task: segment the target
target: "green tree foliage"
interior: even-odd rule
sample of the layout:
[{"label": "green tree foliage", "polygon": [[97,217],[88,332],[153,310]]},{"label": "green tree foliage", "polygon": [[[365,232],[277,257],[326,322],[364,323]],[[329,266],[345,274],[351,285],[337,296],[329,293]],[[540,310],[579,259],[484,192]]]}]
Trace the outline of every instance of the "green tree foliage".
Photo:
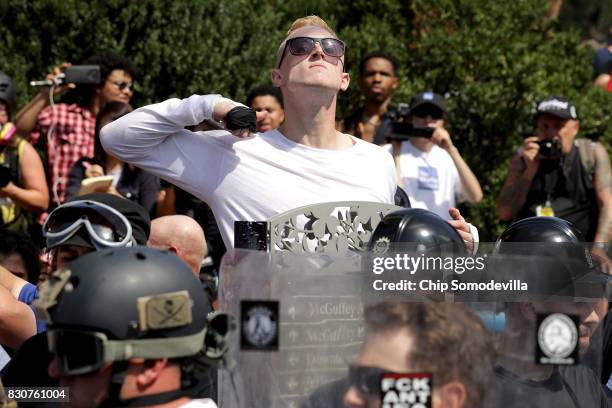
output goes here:
[{"label": "green tree foliage", "polygon": [[476,0],[415,0],[411,6],[414,13],[409,59],[404,61],[407,68],[404,86],[413,91],[432,89],[448,95],[451,116],[450,121],[451,134],[462,153],[482,184],[485,198],[479,205],[468,208],[468,213],[478,225],[483,225],[483,235],[488,239],[494,239],[504,226],[498,220],[495,209],[495,200],[504,181],[508,160],[523,138],[534,134],[534,123],[532,119],[538,101],[548,95],[565,95],[575,102],[582,120],[582,135],[602,139],[608,146],[612,140],[612,131],[606,126],[611,110],[612,96],[592,87],[592,50],[581,46],[579,32],[572,30],[554,32],[553,24],[545,19],[547,2],[524,0],[506,3]]},{"label": "green tree foliage", "polygon": [[602,42],[612,27],[612,3],[608,0],[592,0],[588,1],[578,0],[564,0],[557,26],[560,30],[566,27],[575,27],[581,31],[583,38],[593,38]]},{"label": "green tree foliage", "polygon": [[98,51],[109,50],[130,56],[139,70],[133,103],[137,106],[174,96],[184,97],[194,93],[218,92],[241,101],[253,85],[268,82],[277,47],[293,19],[308,14],[318,14],[328,22],[348,44],[347,66],[354,83],[340,98],[339,117],[361,105],[361,93],[357,82],[359,57],[367,51],[384,49],[395,54],[400,62],[400,86],[394,97],[396,102],[407,102],[413,93],[431,89],[449,96],[451,135],[481,182],[486,196],[482,203],[465,209],[471,221],[480,227],[483,239],[493,240],[503,227],[495,213],[495,199],[503,183],[508,159],[524,137],[534,133],[532,117],[538,100],[550,94],[566,95],[576,102],[581,120],[581,134],[601,140],[609,147],[612,142],[612,130],[608,125],[612,104],[612,95],[593,88],[591,66],[593,52],[581,45],[581,34],[567,25],[546,21],[547,0],[519,0],[512,2],[497,0],[363,0],[329,2],[325,0],[235,0],[229,1],[185,0],[147,0],[136,2],[125,0],[13,0],[0,3],[0,69],[12,76],[17,85],[21,105],[37,91],[26,86],[29,80],[43,78],[52,67],[63,61],[77,62]]}]

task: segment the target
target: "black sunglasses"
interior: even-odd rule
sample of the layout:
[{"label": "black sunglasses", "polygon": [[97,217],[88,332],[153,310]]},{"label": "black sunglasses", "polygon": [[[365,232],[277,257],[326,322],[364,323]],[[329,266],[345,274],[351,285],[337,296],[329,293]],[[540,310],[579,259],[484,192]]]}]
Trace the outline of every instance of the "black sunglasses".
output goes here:
[{"label": "black sunglasses", "polygon": [[295,37],[286,41],[281,57],[276,68],[280,68],[288,47],[292,55],[300,56],[309,54],[315,48],[315,44],[319,43],[324,53],[329,56],[341,58],[345,54],[346,48],[345,43],[340,40],[333,38],[322,38],[300,37]]},{"label": "black sunglasses", "polygon": [[129,82],[119,81],[111,81],[113,84],[117,86],[120,91],[122,91],[126,89],[126,88],[133,92],[134,88],[134,84]]},{"label": "black sunglasses", "polygon": [[352,364],[350,363],[348,377],[350,386],[356,387],[361,393],[371,395],[379,395],[381,391],[381,382],[383,374],[390,373],[390,371],[375,367],[363,366]]},{"label": "black sunglasses", "polygon": [[432,119],[437,120],[442,119],[444,115],[444,111],[432,105],[425,105],[412,109],[411,114],[416,117],[424,118],[430,115]]}]

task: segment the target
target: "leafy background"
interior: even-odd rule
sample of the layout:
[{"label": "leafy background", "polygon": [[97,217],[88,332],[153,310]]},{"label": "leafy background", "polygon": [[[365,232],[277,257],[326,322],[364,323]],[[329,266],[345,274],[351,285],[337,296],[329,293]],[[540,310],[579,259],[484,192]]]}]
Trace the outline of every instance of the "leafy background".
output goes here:
[{"label": "leafy background", "polygon": [[[534,132],[532,117],[538,100],[550,94],[566,95],[576,103],[581,120],[581,135],[602,141],[609,148],[612,143],[612,128],[608,124],[612,109],[612,94],[593,88],[593,45],[602,41],[612,24],[612,2],[568,0],[396,0],[312,1],[242,0],[221,1],[187,0],[147,0],[136,2],[125,0],[63,0],[14,0],[0,3],[0,68],[16,81],[20,106],[36,92],[26,84],[33,79],[40,79],[55,65],[63,61],[77,62],[99,51],[111,50],[131,57],[139,71],[133,105],[139,106],[172,97],[184,97],[194,93],[218,92],[237,100],[244,100],[251,86],[268,82],[276,48],[294,18],[315,13],[324,18],[348,44],[347,67],[354,81],[348,91],[341,95],[338,116],[342,117],[363,102],[356,82],[359,57],[365,52],[381,48],[394,53],[400,62],[401,84],[394,97],[395,102],[407,102],[413,93],[431,89],[447,95],[451,113],[449,126],[452,137],[483,186],[485,198],[481,203],[462,209],[473,223],[479,226],[483,240],[494,240],[505,226],[496,216],[495,199],[504,180],[508,159],[522,138]],[[558,17],[548,18],[552,3],[563,3]]]}]

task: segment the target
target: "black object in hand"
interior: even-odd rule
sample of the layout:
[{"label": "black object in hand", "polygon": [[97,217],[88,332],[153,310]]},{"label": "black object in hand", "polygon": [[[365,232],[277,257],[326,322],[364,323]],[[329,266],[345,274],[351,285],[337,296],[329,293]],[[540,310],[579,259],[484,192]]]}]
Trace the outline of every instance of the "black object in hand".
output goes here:
[{"label": "black object in hand", "polygon": [[388,137],[391,140],[405,141],[412,137],[431,138],[436,128],[426,127],[428,126],[422,127],[413,126],[411,120],[411,114],[409,104],[401,103],[391,109],[384,114],[383,123],[389,120],[392,122],[391,127],[391,131]]},{"label": "black object in hand", "polygon": [[100,66],[96,65],[74,65],[66,68],[64,72],[65,76],[62,80],[62,83],[87,84],[92,84],[96,85],[102,83],[101,76],[101,71]]},{"label": "black object in hand", "polygon": [[562,154],[561,144],[559,139],[553,139],[549,140],[542,140],[535,142],[540,145],[539,156],[544,159],[551,158],[556,158],[561,156]]},{"label": "black object in hand", "polygon": [[232,109],[227,113],[226,118],[226,128],[230,130],[247,129],[251,132],[256,132],[256,114],[254,110],[247,107],[241,106],[237,106]]},{"label": "black object in hand", "polygon": [[389,138],[392,140],[398,140],[402,141],[407,140],[411,137],[431,138],[436,128],[428,127],[414,127],[411,123],[407,122],[394,122],[392,125],[392,132]]},{"label": "black object in hand", "polygon": [[11,173],[9,168],[8,167],[4,165],[0,165],[0,188],[2,188],[6,186],[11,180]]}]

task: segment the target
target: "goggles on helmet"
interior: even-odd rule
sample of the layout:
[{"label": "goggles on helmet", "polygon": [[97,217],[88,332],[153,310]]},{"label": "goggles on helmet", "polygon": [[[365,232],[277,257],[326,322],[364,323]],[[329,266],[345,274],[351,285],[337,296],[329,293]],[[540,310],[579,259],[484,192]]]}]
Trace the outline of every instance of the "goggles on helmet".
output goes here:
[{"label": "goggles on helmet", "polygon": [[49,351],[57,356],[59,363],[59,371],[61,375],[70,376],[86,374],[100,369],[104,364],[115,361],[123,361],[135,358],[150,359],[163,358],[174,358],[195,355],[202,350],[207,330],[206,326],[202,331],[188,336],[165,338],[153,338],[122,340],[109,340],[105,333],[59,328],[49,329],[47,333]]},{"label": "goggles on helmet", "polygon": [[207,324],[201,331],[194,334],[180,337],[132,339],[124,340],[109,340],[105,334],[100,332],[76,330],[68,328],[50,328],[47,333],[49,351],[58,358],[60,374],[67,376],[80,375],[96,371],[101,368],[104,364],[115,361],[123,361],[135,358],[149,359],[164,358],[175,358],[189,356],[198,357],[212,366],[226,363],[223,359],[229,348],[229,338],[235,330],[235,325],[232,317],[222,312],[213,312],[207,318]]},{"label": "goggles on helmet", "polygon": [[43,234],[47,242],[47,249],[51,249],[64,243],[85,227],[91,242],[96,249],[126,247],[132,242],[132,226],[126,217],[114,208],[98,202],[86,200],[80,200],[63,204],[50,213],[43,226]]}]

